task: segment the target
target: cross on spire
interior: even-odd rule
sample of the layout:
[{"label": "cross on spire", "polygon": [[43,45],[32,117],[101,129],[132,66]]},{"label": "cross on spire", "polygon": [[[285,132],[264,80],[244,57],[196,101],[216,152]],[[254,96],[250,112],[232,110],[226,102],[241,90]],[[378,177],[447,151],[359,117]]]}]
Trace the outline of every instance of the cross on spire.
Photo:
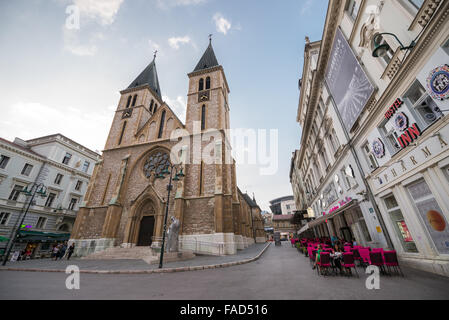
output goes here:
[{"label": "cross on spire", "polygon": [[214,34],[209,34],[209,37],[210,45],[212,40],[212,35]]},{"label": "cross on spire", "polygon": [[154,53],[154,59],[155,59],[158,52],[158,50],[155,50]]}]

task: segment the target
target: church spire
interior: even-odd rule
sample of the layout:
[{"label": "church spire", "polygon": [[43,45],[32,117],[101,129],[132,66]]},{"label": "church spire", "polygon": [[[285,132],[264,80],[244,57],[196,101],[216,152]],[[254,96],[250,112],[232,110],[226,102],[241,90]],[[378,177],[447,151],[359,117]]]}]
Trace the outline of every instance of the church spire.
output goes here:
[{"label": "church spire", "polygon": [[155,63],[156,55],[157,51],[155,51],[153,60],[131,84],[128,88],[128,89],[138,87],[144,85],[149,85],[152,90],[162,99],[161,94],[156,67]]},{"label": "church spire", "polygon": [[212,47],[212,35],[209,35],[209,45],[198,63],[194,70],[194,72],[201,70],[207,69],[213,67],[218,66],[219,64],[215,55],[214,51]]}]

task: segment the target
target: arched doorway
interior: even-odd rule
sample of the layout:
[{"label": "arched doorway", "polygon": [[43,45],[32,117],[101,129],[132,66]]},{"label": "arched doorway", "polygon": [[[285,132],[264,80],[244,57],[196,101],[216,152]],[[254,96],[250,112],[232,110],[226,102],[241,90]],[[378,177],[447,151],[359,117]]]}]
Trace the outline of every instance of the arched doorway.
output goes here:
[{"label": "arched doorway", "polygon": [[142,206],[139,213],[140,219],[137,246],[150,246],[152,243],[154,233],[155,219],[155,210],[153,202],[151,200],[147,200]]}]

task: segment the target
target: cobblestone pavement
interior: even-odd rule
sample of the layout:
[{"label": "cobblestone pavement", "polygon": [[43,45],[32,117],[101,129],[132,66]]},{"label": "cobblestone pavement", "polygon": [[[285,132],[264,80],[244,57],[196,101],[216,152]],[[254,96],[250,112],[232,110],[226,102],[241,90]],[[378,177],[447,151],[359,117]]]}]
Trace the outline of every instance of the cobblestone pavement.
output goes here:
[{"label": "cobblestone pavement", "polygon": [[0,299],[149,299],[226,300],[275,299],[279,300],[302,299],[324,300],[331,299],[357,300],[368,299],[449,299],[449,279],[444,277],[404,267],[403,271],[406,277],[396,276],[380,276],[380,290],[368,290],[365,286],[366,276],[361,268],[357,268],[361,277],[326,276],[318,276],[316,270],[312,270],[308,260],[288,243],[283,243],[282,247],[271,245],[257,261],[251,263],[225,268],[185,272],[137,275],[89,274],[80,274],[80,290],[68,290],[64,284],[68,275],[61,273],[47,273],[4,271],[0,273]]},{"label": "cobblestone pavement", "polygon": [[[140,270],[157,269],[159,264],[148,264],[142,260],[122,260],[118,259],[110,260],[97,260],[75,259],[72,258],[69,262],[67,259],[55,261],[50,259],[40,259],[24,261],[11,262],[7,262],[6,266],[0,266],[0,270],[7,268],[25,268],[40,269],[65,270],[68,265],[77,265],[82,270]],[[189,260],[164,263],[163,268],[173,268],[197,266],[219,264],[243,260],[252,258],[256,256],[262,251],[266,244],[262,244],[255,244],[243,250],[239,250],[236,255],[220,256],[213,256],[199,255],[194,258]]]}]

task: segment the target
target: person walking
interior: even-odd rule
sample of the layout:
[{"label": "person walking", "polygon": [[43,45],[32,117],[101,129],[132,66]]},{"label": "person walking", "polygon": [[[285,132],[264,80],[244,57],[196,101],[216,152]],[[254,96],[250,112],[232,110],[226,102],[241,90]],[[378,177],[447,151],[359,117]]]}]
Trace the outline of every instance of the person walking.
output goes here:
[{"label": "person walking", "polygon": [[70,259],[73,253],[75,248],[75,244],[73,242],[70,247],[68,249],[68,253],[67,260],[71,260]]},{"label": "person walking", "polygon": [[60,260],[62,260],[65,255],[67,249],[67,245],[65,244],[66,243],[62,244],[60,251]]},{"label": "person walking", "polygon": [[54,247],[53,252],[55,260],[56,261],[58,259],[59,255],[60,248],[60,244],[58,244]]}]

